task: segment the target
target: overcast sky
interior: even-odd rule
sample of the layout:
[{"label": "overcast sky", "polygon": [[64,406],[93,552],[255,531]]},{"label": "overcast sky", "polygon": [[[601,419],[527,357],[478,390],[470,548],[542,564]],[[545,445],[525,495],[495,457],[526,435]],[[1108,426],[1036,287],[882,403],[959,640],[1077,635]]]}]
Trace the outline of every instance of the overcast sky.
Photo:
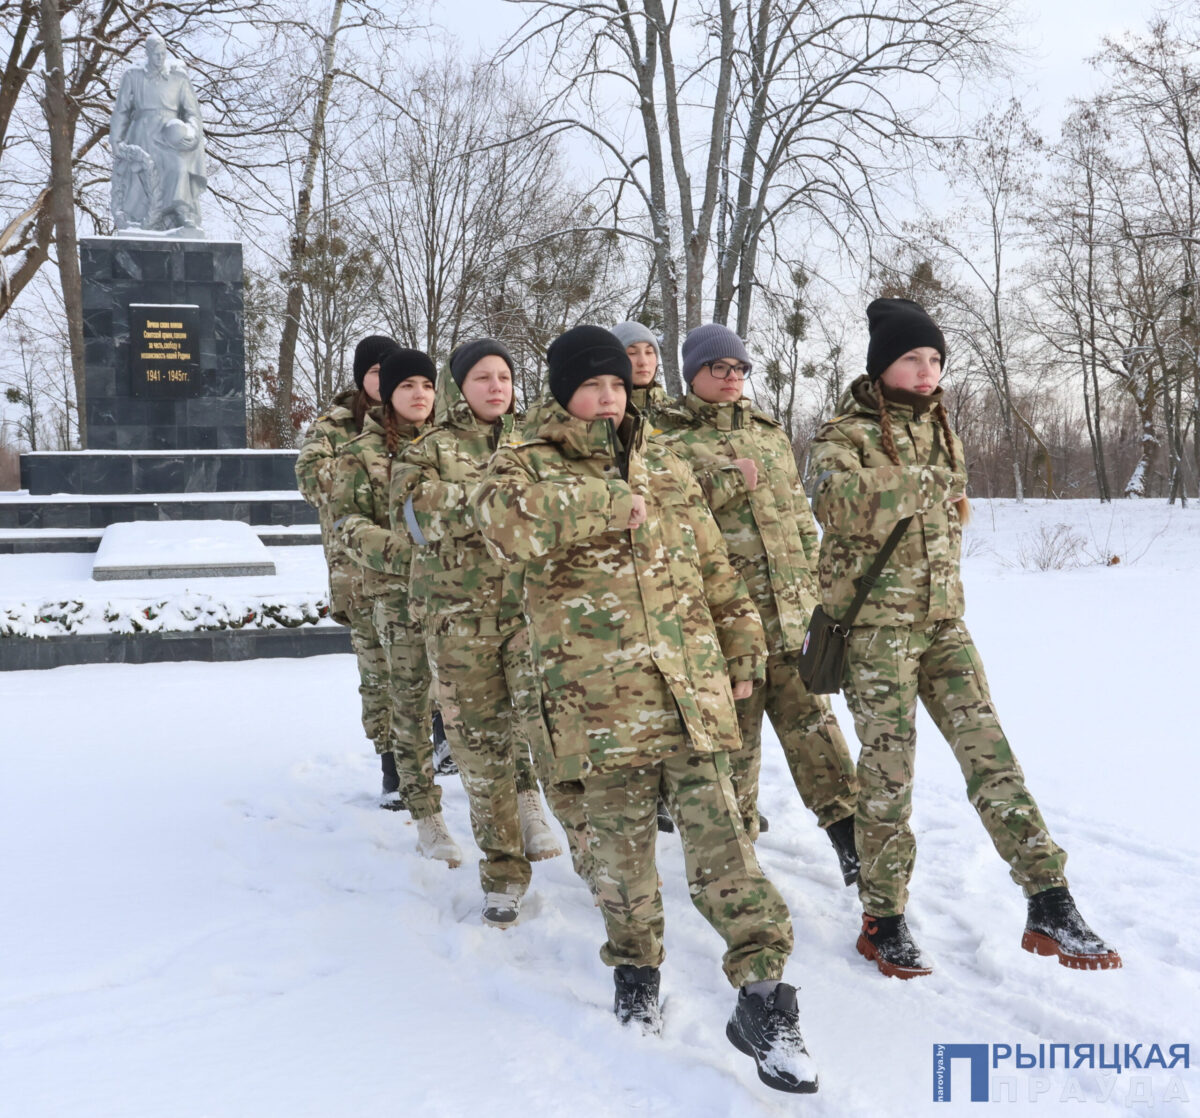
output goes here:
[{"label": "overcast sky", "polygon": [[[1030,104],[1041,103],[1038,118],[1049,139],[1055,139],[1069,97],[1086,96],[1095,90],[1098,78],[1085,59],[1097,50],[1103,36],[1144,28],[1150,15],[1158,5],[1139,0],[1022,0],[1014,6],[1023,24],[1020,45],[1027,51],[1015,79],[1018,89],[1028,89]],[[518,25],[527,8],[497,0],[435,0],[435,19],[460,39],[468,53],[493,50]]]}]

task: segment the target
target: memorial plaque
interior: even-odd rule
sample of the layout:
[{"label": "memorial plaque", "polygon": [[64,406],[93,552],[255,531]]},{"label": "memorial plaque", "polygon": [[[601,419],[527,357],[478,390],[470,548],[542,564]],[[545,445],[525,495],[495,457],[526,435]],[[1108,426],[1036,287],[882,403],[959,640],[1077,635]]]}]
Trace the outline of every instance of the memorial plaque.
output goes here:
[{"label": "memorial plaque", "polygon": [[194,304],[129,304],[130,338],[131,392],[134,397],[174,398],[200,395],[200,308]]}]

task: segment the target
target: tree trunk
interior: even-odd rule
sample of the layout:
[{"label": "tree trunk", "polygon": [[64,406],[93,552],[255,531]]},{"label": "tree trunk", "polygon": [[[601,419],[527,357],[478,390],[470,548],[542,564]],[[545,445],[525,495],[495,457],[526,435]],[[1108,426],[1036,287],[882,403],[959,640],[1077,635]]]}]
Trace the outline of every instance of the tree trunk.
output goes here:
[{"label": "tree trunk", "polygon": [[54,227],[62,293],[67,324],[80,446],[87,447],[86,402],[81,281],[75,220],[72,138],[68,108],[60,13],[57,0],[41,0],[40,14],[45,56],[45,94],[42,106],[49,130],[51,175],[49,205]]},{"label": "tree trunk", "polygon": [[284,322],[280,340],[277,395],[274,404],[276,433],[279,447],[293,446],[295,434],[292,421],[292,399],[294,387],[295,360],[303,298],[303,263],[307,248],[307,232],[312,209],[311,198],[317,163],[323,146],[325,121],[334,75],[333,65],[336,42],[344,0],[334,0],[328,33],[324,44],[322,79],[316,102],[289,250],[288,283]]}]

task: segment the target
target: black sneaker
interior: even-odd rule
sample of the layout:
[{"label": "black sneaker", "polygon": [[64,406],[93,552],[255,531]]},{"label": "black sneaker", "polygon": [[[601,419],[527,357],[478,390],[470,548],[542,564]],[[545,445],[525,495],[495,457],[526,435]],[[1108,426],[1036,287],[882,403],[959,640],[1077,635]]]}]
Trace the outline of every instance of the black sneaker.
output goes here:
[{"label": "black sneaker", "polygon": [[439,775],[454,775],[459,773],[458,766],[451,756],[450,745],[446,736],[441,711],[435,711],[432,718],[433,764],[435,773]]},{"label": "black sneaker", "polygon": [[675,830],[675,825],[671,817],[668,812],[665,802],[660,798],[657,804],[657,827],[659,832],[666,833],[673,833]]},{"label": "black sneaker", "polygon": [[794,1093],[815,1093],[818,1089],[818,1077],[799,1030],[795,988],[782,981],[766,998],[740,989],[737,1003],[726,1027],[727,1038],[740,1051],[755,1058],[759,1079],[774,1089]]},{"label": "black sneaker", "polygon": [[1121,957],[1094,933],[1079,913],[1067,887],[1055,887],[1032,896],[1028,902],[1028,917],[1021,944],[1022,948],[1037,955],[1058,957],[1059,964],[1074,969],[1113,969],[1122,967]]},{"label": "black sneaker", "polygon": [[380,754],[382,773],[382,786],[379,804],[382,809],[399,811],[406,808],[405,800],[399,789],[399,779],[396,768],[394,755],[390,750]]},{"label": "black sneaker", "polygon": [[854,816],[850,815],[826,827],[827,834],[836,852],[845,885],[849,886],[859,881],[860,861],[856,848],[854,824]]},{"label": "black sneaker", "polygon": [[614,969],[615,992],[614,999],[614,1012],[621,1025],[639,1024],[644,1035],[659,1035],[662,1027],[661,1008],[659,1004],[660,975],[658,967],[621,965]]},{"label": "black sneaker", "polygon": [[932,968],[912,939],[902,914],[888,917],[877,917],[864,913],[861,933],[856,944],[858,952],[869,960],[876,962],[878,968],[883,975],[905,979],[932,974]]}]

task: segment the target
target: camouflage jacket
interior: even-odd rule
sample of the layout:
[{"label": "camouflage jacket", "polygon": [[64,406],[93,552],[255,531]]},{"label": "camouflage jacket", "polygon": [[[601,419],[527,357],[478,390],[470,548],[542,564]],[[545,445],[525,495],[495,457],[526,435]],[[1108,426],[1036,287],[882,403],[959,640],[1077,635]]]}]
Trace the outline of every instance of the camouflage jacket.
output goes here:
[{"label": "camouflage jacket", "polygon": [[662,428],[668,412],[676,402],[667,392],[664,387],[656,381],[644,387],[635,387],[629,395],[629,402],[635,407],[651,428]]},{"label": "camouflage jacket", "polygon": [[409,444],[394,464],[389,502],[394,532],[409,535],[415,545],[410,579],[411,611],[431,632],[450,625],[461,635],[467,630],[482,633],[504,633],[523,624],[520,570],[498,562],[488,553],[468,497],[483,477],[490,455],[501,443],[514,441],[512,413],[490,425],[478,421],[447,369],[438,379],[437,424]]},{"label": "camouflage jacket", "polygon": [[860,377],[849,386],[839,403],[839,414],[821,428],[811,446],[811,470],[816,477],[813,508],[824,529],[819,566],[820,590],[825,611],[839,618],[853,602],[857,579],[866,572],[897,521],[910,514],[915,516],[858,615],[856,624],[868,626],[912,625],[961,617],[965,605],[960,575],[961,527],[957,511],[945,504],[946,497],[966,486],[962,444],[954,437],[959,476],[953,474],[940,425],[930,410],[914,418],[912,406],[889,403],[892,433],[901,465],[894,466],[883,449],[878,409],[868,377]]},{"label": "camouflage jacket", "polygon": [[[819,553],[819,535],[795,463],[793,449],[780,423],[744,399],[731,403],[708,403],[690,392],[668,415],[671,426],[662,438],[689,461],[721,528],[731,560],[745,580],[763,618],[770,652],[778,653],[801,648],[816,599],[816,565]],[[756,489],[747,489],[744,476],[732,460],[751,457],[759,466]]]},{"label": "camouflage jacket", "polygon": [[329,495],[332,484],[334,459],[341,446],[359,434],[354,418],[353,407],[358,390],[350,389],[336,396],[327,413],[317,418],[306,433],[296,460],[295,471],[299,490],[306,501],[318,510],[322,541],[329,572],[332,617],[344,623],[347,619],[347,610],[363,596],[362,575],[357,566],[345,553],[331,529],[333,519],[329,504]]},{"label": "camouflage jacket", "polygon": [[[637,765],[685,748],[709,753],[741,747],[729,680],[762,680],[765,669],[765,646],[756,609],[726,555],[719,531],[686,464],[664,446],[644,440],[641,419],[631,410],[619,433],[610,421],[578,421],[552,400],[539,404],[537,428],[525,427],[523,442],[498,448],[474,497],[480,529],[494,554],[507,563],[524,563],[525,605],[542,692],[542,708],[554,757],[554,781],[574,780],[587,773]],[[634,531],[625,530],[636,493],[646,500],[648,521]]]},{"label": "camouflage jacket", "polygon": [[[336,459],[330,502],[334,518],[333,530],[341,546],[362,571],[366,596],[372,599],[387,594],[400,608],[407,609],[408,582],[413,546],[407,535],[391,532],[388,503],[390,455],[388,451],[381,407],[367,412],[361,434],[343,445]],[[420,433],[412,425],[401,425],[401,447]]]}]

